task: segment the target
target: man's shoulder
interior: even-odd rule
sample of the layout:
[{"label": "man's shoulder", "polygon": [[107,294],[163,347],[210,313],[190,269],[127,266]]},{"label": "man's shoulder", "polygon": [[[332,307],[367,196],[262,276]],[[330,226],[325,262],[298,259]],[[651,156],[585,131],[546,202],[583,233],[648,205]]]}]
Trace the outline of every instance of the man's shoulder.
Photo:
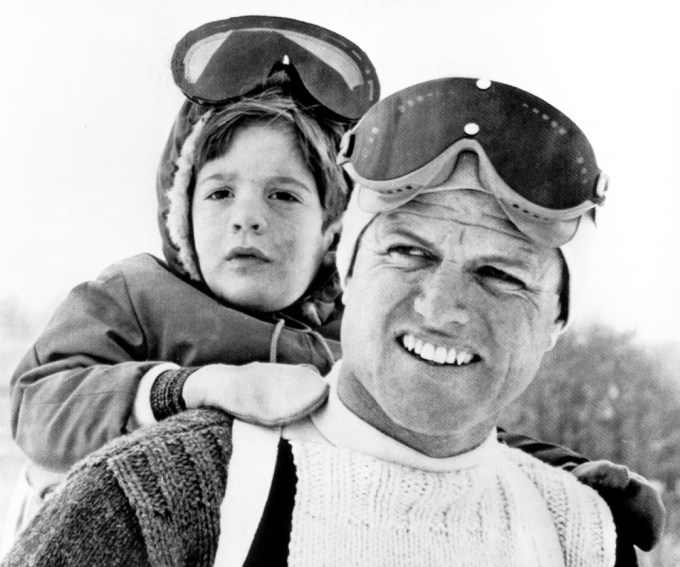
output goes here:
[{"label": "man's shoulder", "polygon": [[186,411],[151,426],[145,427],[116,439],[80,462],[74,469],[74,474],[80,469],[89,469],[102,465],[114,469],[131,467],[133,463],[156,461],[169,463],[192,455],[202,461],[209,459],[208,453],[216,458],[214,465],[220,467],[226,463],[231,452],[231,427],[233,419],[222,411],[211,409],[198,409]]},{"label": "man's shoulder", "polygon": [[168,564],[167,558],[183,548],[189,557],[215,547],[220,505],[225,493],[228,461],[231,451],[231,418],[217,410],[204,409],[187,411],[153,426],[144,428],[115,440],[78,463],[71,471],[65,481],[48,501],[36,524],[29,528],[41,539],[46,532],[55,533],[54,524],[58,523],[57,537],[65,537],[69,546],[91,543],[89,536],[84,536],[83,525],[94,526],[96,552],[103,553],[102,542],[128,542],[136,548],[131,551],[154,557],[153,565]]},{"label": "man's shoulder", "polygon": [[592,488],[581,483],[574,475],[560,468],[553,467],[518,449],[501,445],[501,450],[507,457],[533,485],[541,496],[555,523],[563,548],[575,557],[588,558],[593,560],[593,565],[607,564],[610,557],[613,561],[615,553],[616,532],[611,512],[607,504]]},{"label": "man's shoulder", "polygon": [[501,445],[501,449],[508,458],[540,489],[545,488],[545,485],[554,486],[560,486],[567,491],[574,491],[585,496],[599,498],[596,491],[578,481],[574,475],[561,468],[549,465],[530,454],[520,449]]},{"label": "man's shoulder", "polygon": [[582,483],[572,474],[560,468],[551,466],[528,454],[518,449],[502,446],[503,451],[540,493],[554,517],[574,517],[586,522],[594,522],[599,525],[609,525],[613,528],[613,519],[609,508],[606,503],[594,489]]}]

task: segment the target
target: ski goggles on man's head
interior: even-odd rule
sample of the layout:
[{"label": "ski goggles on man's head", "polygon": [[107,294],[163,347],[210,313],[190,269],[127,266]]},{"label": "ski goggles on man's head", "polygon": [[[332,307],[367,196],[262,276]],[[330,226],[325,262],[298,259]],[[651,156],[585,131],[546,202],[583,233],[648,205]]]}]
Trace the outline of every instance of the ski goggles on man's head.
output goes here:
[{"label": "ski goggles on man's head", "polygon": [[263,16],[243,16],[206,24],[190,32],[177,44],[172,60],[172,66],[175,82],[188,98],[200,104],[221,104],[245,95],[257,89],[275,71],[284,70],[298,87],[339,118],[357,121],[379,98],[380,88],[373,64],[360,48],[342,36],[319,26],[286,18]]},{"label": "ski goggles on man's head", "polygon": [[478,175],[485,190],[493,194],[510,219],[528,236],[552,246],[559,246],[573,237],[580,217],[604,201],[607,179],[597,166],[591,146],[583,133],[568,117],[539,98],[517,88],[505,84],[465,78],[446,78],[418,84],[398,92],[377,103],[344,138],[339,159],[360,187],[359,204],[367,211],[376,212],[394,209],[426,190],[446,184],[454,169],[461,152],[474,152],[478,158]]}]

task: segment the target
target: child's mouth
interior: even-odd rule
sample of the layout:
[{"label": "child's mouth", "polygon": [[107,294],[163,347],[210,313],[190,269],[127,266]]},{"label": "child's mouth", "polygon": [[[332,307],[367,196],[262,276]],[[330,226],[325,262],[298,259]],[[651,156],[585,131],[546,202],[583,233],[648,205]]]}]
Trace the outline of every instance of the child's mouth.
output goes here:
[{"label": "child's mouth", "polygon": [[268,262],[271,260],[261,251],[254,247],[235,247],[229,251],[226,257],[228,261],[234,260]]}]

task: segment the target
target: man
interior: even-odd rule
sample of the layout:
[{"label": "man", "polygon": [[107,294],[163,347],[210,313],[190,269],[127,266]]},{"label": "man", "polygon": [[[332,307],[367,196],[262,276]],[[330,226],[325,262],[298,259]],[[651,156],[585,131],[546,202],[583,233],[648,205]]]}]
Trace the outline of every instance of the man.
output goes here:
[{"label": "man", "polygon": [[594,227],[594,207],[603,201],[606,183],[585,137],[567,117],[543,101],[509,85],[464,79],[442,79],[407,88],[377,104],[348,136],[342,154],[358,186],[347,210],[337,262],[344,281],[346,310],[342,331],[343,360],[331,371],[329,402],[310,417],[279,430],[247,425],[210,410],[189,411],[154,428],[123,438],[81,463],[16,545],[6,564],[97,565],[614,565],[616,534],[609,508],[599,496],[571,475],[497,442],[495,430],[500,412],[530,384],[545,352],[553,346],[575,306],[583,253]]}]

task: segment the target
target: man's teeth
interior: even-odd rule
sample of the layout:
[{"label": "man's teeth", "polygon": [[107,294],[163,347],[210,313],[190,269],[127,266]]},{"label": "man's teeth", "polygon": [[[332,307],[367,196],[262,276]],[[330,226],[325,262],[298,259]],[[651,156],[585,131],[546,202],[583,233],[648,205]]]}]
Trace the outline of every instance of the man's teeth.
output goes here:
[{"label": "man's teeth", "polygon": [[408,334],[403,336],[402,341],[403,346],[409,351],[419,355],[422,359],[440,364],[454,364],[459,366],[470,363],[474,356],[472,353],[442,346],[436,346],[430,343],[417,339],[413,336]]}]

